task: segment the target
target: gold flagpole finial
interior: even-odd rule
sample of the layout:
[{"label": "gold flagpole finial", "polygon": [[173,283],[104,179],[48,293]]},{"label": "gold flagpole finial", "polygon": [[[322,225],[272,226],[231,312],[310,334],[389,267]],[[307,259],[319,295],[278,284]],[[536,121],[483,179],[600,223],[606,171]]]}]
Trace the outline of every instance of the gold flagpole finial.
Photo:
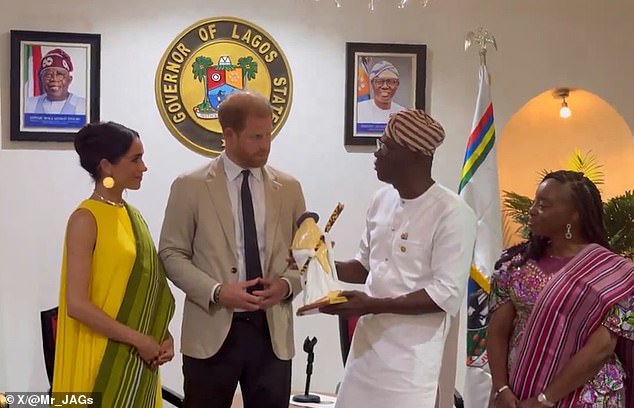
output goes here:
[{"label": "gold flagpole finial", "polygon": [[497,52],[497,44],[494,36],[485,29],[483,27],[479,27],[476,31],[469,31],[465,40],[465,52],[472,46],[478,44],[479,50],[480,60],[482,64],[486,65],[486,58],[487,48],[488,44],[491,44]]}]

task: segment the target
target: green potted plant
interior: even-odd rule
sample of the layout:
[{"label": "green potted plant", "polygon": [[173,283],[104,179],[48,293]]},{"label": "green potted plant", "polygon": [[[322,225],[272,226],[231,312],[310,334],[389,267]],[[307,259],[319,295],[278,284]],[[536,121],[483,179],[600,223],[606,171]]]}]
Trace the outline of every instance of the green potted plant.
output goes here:
[{"label": "green potted plant", "polygon": [[[634,192],[626,191],[621,195],[613,197],[604,203],[605,222],[609,243],[614,251],[630,259],[634,259]],[[529,231],[528,226],[529,210],[533,202],[531,198],[509,191],[502,191],[502,204],[504,216],[504,237],[506,243],[510,242],[513,234],[517,234],[523,239],[527,239]],[[576,150],[568,162],[567,169],[582,172],[599,187],[604,183],[604,174],[602,170],[602,165],[598,163],[596,156],[590,151],[584,154]],[[515,223],[518,227],[513,232],[509,220]],[[540,174],[540,179],[550,171],[542,170]]]}]

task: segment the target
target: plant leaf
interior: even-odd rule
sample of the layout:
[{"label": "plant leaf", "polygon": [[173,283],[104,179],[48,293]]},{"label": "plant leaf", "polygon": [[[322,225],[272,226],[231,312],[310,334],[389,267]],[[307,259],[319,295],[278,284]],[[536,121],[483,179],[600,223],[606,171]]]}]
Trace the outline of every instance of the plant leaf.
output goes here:
[{"label": "plant leaf", "polygon": [[600,185],[604,184],[605,179],[605,175],[602,169],[603,165],[599,163],[596,155],[590,150],[583,154],[579,149],[575,149],[574,153],[568,160],[566,169],[574,171],[581,172],[595,184]]},{"label": "plant leaf", "polygon": [[626,191],[623,195],[613,197],[604,204],[604,219],[608,236],[608,241],[613,251],[631,259],[634,257],[634,222],[633,218],[634,210],[634,192],[630,191]]},{"label": "plant leaf", "polygon": [[504,214],[510,218],[519,225],[519,226],[516,232],[524,239],[528,238],[529,232],[528,224],[530,207],[532,206],[533,200],[525,196],[515,193],[507,191],[503,191],[502,205]]}]

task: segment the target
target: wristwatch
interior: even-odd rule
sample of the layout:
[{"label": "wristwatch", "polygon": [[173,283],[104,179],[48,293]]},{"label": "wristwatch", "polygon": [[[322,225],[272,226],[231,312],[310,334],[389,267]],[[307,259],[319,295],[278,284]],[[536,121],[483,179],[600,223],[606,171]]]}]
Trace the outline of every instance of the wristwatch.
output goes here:
[{"label": "wristwatch", "polygon": [[543,405],[547,406],[548,407],[554,407],[555,405],[555,404],[549,401],[546,397],[544,393],[542,392],[543,393],[539,393],[537,397],[537,401]]}]

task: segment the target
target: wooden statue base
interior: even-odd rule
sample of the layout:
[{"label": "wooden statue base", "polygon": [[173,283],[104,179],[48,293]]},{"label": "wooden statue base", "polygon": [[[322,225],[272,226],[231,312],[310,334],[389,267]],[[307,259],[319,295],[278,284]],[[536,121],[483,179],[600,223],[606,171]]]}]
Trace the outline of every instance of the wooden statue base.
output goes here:
[{"label": "wooden statue base", "polygon": [[325,296],[312,303],[303,306],[298,309],[296,313],[299,316],[310,314],[317,313],[320,308],[330,305],[342,303],[347,302],[347,298],[340,296],[340,291],[332,292]]}]

